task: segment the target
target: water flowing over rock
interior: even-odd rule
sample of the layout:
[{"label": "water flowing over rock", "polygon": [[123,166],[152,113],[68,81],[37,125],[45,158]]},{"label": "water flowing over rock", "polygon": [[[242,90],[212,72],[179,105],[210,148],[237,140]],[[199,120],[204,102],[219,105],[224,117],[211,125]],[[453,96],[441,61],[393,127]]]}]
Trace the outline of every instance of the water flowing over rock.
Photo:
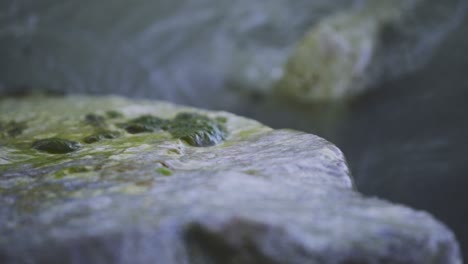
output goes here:
[{"label": "water flowing over rock", "polygon": [[[116,97],[68,97],[62,98],[37,97],[0,100],[0,124],[0,128],[21,124],[21,131],[12,134],[0,132],[0,263],[311,263],[394,263],[461,264],[459,249],[452,232],[428,214],[377,199],[364,197],[354,190],[344,157],[336,146],[317,136],[291,130],[274,130],[254,121],[223,112],[212,112],[155,101],[132,101]],[[217,138],[212,144],[196,144],[170,131],[182,121],[198,124],[187,129],[194,138],[200,135]],[[126,128],[137,121],[152,127],[142,132],[129,134]],[[104,130],[116,135],[85,142],[86,138]],[[69,144],[80,147],[67,148],[63,151],[51,151]],[[45,147],[37,149],[37,140]]]}]

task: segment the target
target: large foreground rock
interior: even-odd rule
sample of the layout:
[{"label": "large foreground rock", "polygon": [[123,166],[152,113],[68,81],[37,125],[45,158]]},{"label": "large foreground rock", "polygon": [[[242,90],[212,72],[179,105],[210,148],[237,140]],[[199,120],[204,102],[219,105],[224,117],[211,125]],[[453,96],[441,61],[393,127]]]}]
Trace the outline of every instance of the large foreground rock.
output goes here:
[{"label": "large foreground rock", "polygon": [[[207,112],[159,102],[133,101],[117,98],[91,98],[87,97],[39,98],[2,100],[0,106],[0,263],[316,263],[461,263],[458,246],[452,233],[428,214],[373,198],[365,198],[354,190],[345,160],[338,148],[317,136],[289,130],[273,130],[256,122],[222,112]],[[191,141],[190,136],[181,136],[177,119],[192,122],[200,141]]]}]

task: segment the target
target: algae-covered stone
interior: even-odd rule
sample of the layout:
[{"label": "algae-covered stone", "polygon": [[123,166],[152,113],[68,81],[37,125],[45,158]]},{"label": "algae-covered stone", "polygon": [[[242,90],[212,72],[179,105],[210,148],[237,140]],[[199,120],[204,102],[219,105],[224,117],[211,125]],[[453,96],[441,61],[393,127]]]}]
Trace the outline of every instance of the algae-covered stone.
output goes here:
[{"label": "algae-covered stone", "polygon": [[117,131],[113,131],[103,130],[105,131],[100,131],[83,139],[84,142],[90,144],[106,139],[113,139],[118,137],[121,136],[121,133]]},{"label": "algae-covered stone", "polygon": [[124,129],[129,133],[134,134],[149,132],[153,132],[159,130],[167,130],[173,137],[181,139],[190,145],[202,147],[216,145],[225,139],[227,133],[224,127],[225,120],[217,118],[213,119],[206,116],[194,113],[179,113],[176,117],[170,120],[164,119],[150,115],[146,115],[133,119],[126,123],[117,124],[118,126]]},{"label": "algae-covered stone", "polygon": [[5,123],[0,121],[0,138],[3,137],[14,137],[20,135],[27,127],[25,123],[19,123],[14,121],[6,122]]},{"label": "algae-covered stone", "polygon": [[106,114],[107,117],[113,119],[122,118],[124,117],[122,113],[119,112],[114,110],[109,110],[111,111],[107,111]]},{"label": "algae-covered stone", "polygon": [[[317,136],[290,130],[273,130],[254,121],[223,112],[211,112],[154,101],[134,101],[113,97],[71,97],[59,98],[38,97],[32,98],[0,100],[1,120],[6,116],[16,122],[27,122],[29,128],[14,138],[0,138],[0,263],[196,263],[326,263],[396,263],[461,264],[459,249],[453,234],[444,226],[428,214],[373,198],[366,198],[355,191],[343,155],[337,147]],[[52,155],[32,149],[31,144],[37,140],[56,138],[77,142],[96,131],[96,126],[83,125],[83,117],[90,113],[103,117],[107,111],[119,111],[123,115],[115,120],[105,119],[106,128],[121,132],[121,136],[83,145],[78,149],[65,155]],[[223,130],[223,137],[213,145],[201,147],[188,144],[170,129],[186,121],[193,125]],[[167,121],[165,128],[137,134],[126,133],[119,125],[142,117],[153,116]]]},{"label": "algae-covered stone", "polygon": [[442,36],[460,21],[460,12],[463,13],[467,5],[461,0],[438,1],[432,0],[365,0],[356,8],[342,10],[321,20],[300,40],[291,54],[284,68],[284,73],[275,86],[276,91],[281,94],[306,103],[321,101],[344,99],[358,95],[371,86],[383,81],[417,69],[430,58],[430,54],[440,41]]},{"label": "algae-covered stone", "polygon": [[87,114],[85,117],[85,122],[92,126],[99,127],[105,126],[105,119],[103,116],[94,114]]},{"label": "algae-covered stone", "polygon": [[156,169],[156,171],[165,176],[170,176],[174,173],[172,171],[167,168],[161,167],[163,168],[160,168]]},{"label": "algae-covered stone", "polygon": [[179,138],[185,141],[192,146],[210,146],[215,145],[224,140],[226,136],[226,132],[221,120],[221,123],[215,119],[214,120],[200,114],[186,113],[180,113],[175,117],[173,121],[168,124],[168,130],[175,138]]},{"label": "algae-covered stone", "polygon": [[153,116],[149,115],[145,115],[131,120],[127,123],[123,123],[119,125],[120,127],[125,129],[128,133],[135,134],[147,132],[151,132],[156,130],[161,129],[166,125],[167,121],[158,117]]},{"label": "algae-covered stone", "polygon": [[37,150],[53,154],[63,154],[75,151],[79,149],[81,145],[77,142],[72,141],[58,138],[47,138],[49,139],[44,139],[36,141],[32,144],[32,147]]}]

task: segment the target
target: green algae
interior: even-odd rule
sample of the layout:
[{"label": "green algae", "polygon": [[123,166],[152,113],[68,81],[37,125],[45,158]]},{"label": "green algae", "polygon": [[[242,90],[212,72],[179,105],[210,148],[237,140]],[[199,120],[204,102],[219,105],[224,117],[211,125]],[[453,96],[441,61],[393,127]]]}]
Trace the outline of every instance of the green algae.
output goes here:
[{"label": "green algae", "polygon": [[224,125],[206,116],[195,113],[180,113],[167,125],[167,130],[174,138],[178,138],[195,147],[204,147],[216,145],[223,141],[227,135],[227,131]]},{"label": "green algae", "polygon": [[121,136],[121,133],[117,131],[102,130],[104,131],[100,131],[92,135],[88,136],[83,139],[83,142],[90,144],[94,143],[107,139],[113,139],[117,138]]},{"label": "green algae", "polygon": [[220,117],[216,117],[215,120],[220,123],[224,124],[227,123],[227,119],[226,117],[218,116]]},{"label": "green algae", "polygon": [[100,115],[94,114],[87,114],[84,119],[86,123],[94,127],[105,127],[106,125],[106,121],[104,117]]},{"label": "green algae", "polygon": [[84,173],[92,171],[92,167],[90,166],[72,166],[74,167],[69,167],[61,170],[57,172],[54,174],[55,178],[60,179],[61,179],[69,175],[73,175],[81,173]]},{"label": "green algae", "polygon": [[[60,200],[105,195],[114,193],[139,194],[151,188],[155,180],[176,175],[175,169],[164,164],[148,165],[156,156],[146,156],[148,164],[144,162],[139,163],[134,158],[144,151],[153,152],[162,156],[167,155],[174,159],[186,154],[187,145],[210,146],[223,141],[227,134],[225,126],[228,120],[223,114],[211,116],[196,113],[189,110],[172,118],[175,109],[153,111],[153,115],[133,115],[133,110],[113,105],[103,107],[98,104],[88,107],[88,102],[76,108],[72,101],[55,108],[55,103],[33,101],[25,110],[21,106],[20,110],[32,114],[28,115],[11,114],[13,120],[20,121],[27,120],[28,128],[20,136],[4,140],[0,136],[0,156],[9,163],[0,166],[0,172],[3,168],[9,176],[2,179],[0,192],[17,200],[16,207],[18,211],[31,212],[44,209]],[[60,140],[83,144],[78,151],[65,155],[48,155],[49,151],[41,150],[30,146],[38,144],[42,138]],[[150,133],[130,134],[125,133],[128,124],[138,124],[151,129]],[[109,108],[123,110],[128,116],[108,114]],[[9,185],[12,180],[17,181],[25,180],[29,184]],[[216,134],[213,139],[196,140],[200,135],[209,137]],[[35,107],[41,104],[48,105],[45,109]],[[2,127],[10,120],[2,119]],[[190,136],[194,137],[194,143],[190,144]],[[92,141],[97,143],[88,145],[84,143]],[[49,105],[53,105],[56,110],[52,111]],[[119,123],[126,123],[121,127]],[[113,137],[116,132],[119,136]]]},{"label": "green algae", "polygon": [[180,155],[182,154],[180,150],[175,148],[170,148],[172,149],[168,149],[167,152],[168,155]]},{"label": "green algae", "polygon": [[168,121],[161,118],[150,115],[143,115],[143,116],[133,119],[126,123],[124,123],[118,124],[119,127],[126,130],[128,133],[135,134],[149,132],[154,132],[154,131],[162,129],[167,125]]},{"label": "green algae", "polygon": [[169,132],[173,137],[184,141],[191,146],[202,147],[212,146],[217,144],[226,139],[227,131],[223,124],[228,120],[223,117],[212,119],[206,116],[200,114],[184,112],[185,113],[179,113],[173,120],[168,120],[150,115],[144,115],[124,123],[117,124],[117,126],[127,131],[128,133],[133,134],[152,132],[163,130]]},{"label": "green algae", "polygon": [[147,126],[140,124],[127,124],[124,129],[129,133],[132,134],[136,134],[148,132],[153,132],[153,129],[152,129]]},{"label": "green algae", "polygon": [[42,208],[46,207],[55,200],[59,200],[62,196],[63,197],[67,196],[69,192],[66,187],[59,183],[42,182],[40,185],[34,184],[30,182],[20,183],[14,187],[5,192],[6,194],[15,195],[15,206],[20,212],[29,213],[33,213]]},{"label": "green algae", "polygon": [[27,127],[26,122],[21,122],[12,121],[8,122],[0,122],[0,138],[9,137],[15,137],[21,135],[23,132]]},{"label": "green algae", "polygon": [[42,152],[46,152],[52,154],[64,154],[76,151],[76,150],[80,149],[81,145],[77,142],[69,140],[58,138],[47,138],[49,139],[44,139],[35,141],[32,145],[32,148]]},{"label": "green algae", "polygon": [[259,133],[263,131],[262,130],[258,128],[251,128],[253,129],[244,130],[238,133],[237,136],[238,137],[242,139],[244,139],[249,138],[249,137]]},{"label": "green algae", "polygon": [[258,174],[259,172],[258,170],[251,169],[243,171],[244,173],[250,175],[254,176]]},{"label": "green algae", "polygon": [[114,110],[110,110],[105,112],[106,117],[110,119],[115,119],[122,118],[125,116],[122,113]]},{"label": "green algae", "polygon": [[156,173],[157,172],[164,176],[171,176],[173,173],[173,171],[165,167],[161,167],[161,168],[156,169]]},{"label": "green algae", "polygon": [[[8,138],[2,143],[4,147],[2,157],[4,163],[0,167],[0,171],[13,171],[26,163],[34,169],[40,169],[52,166],[61,166],[66,163],[72,161],[94,158],[105,159],[117,155],[125,155],[126,149],[133,148],[145,144],[149,146],[173,139],[180,139],[192,146],[201,147],[212,146],[219,143],[225,139],[227,133],[224,124],[228,120],[224,117],[210,118],[204,115],[188,112],[179,113],[174,119],[165,119],[150,115],[143,115],[127,121],[120,119],[123,115],[112,110],[104,111],[92,108],[97,114],[91,113],[72,116],[63,119],[59,122],[55,120],[49,123],[32,120],[28,124],[28,130],[16,138]],[[128,136],[120,131],[110,129],[111,127],[125,129],[129,129],[129,125],[140,125],[150,132],[160,132],[158,133],[146,133]],[[25,128],[26,123],[1,120],[0,125],[1,131],[5,136],[6,127],[13,125]],[[177,149],[169,149],[167,155],[181,155],[181,151]],[[100,142],[103,142],[96,147],[92,146],[82,146],[79,142],[90,144]],[[73,152],[81,150],[74,155],[43,155],[43,153],[56,154],[64,154]],[[47,117],[39,111],[35,118],[41,119]],[[116,117],[116,121],[111,121],[109,116]],[[33,138],[45,138],[34,142]],[[127,122],[122,125],[117,122]]]},{"label": "green algae", "polygon": [[[123,154],[127,149],[145,144],[149,146],[172,139],[180,139],[193,146],[210,146],[221,142],[226,134],[224,126],[215,120],[203,115],[190,113],[181,113],[174,118],[168,120],[146,115],[128,121],[128,123],[145,123],[160,128],[160,133],[147,133],[129,136],[125,136],[122,132],[98,127],[82,126],[83,122],[82,116],[62,127],[53,125],[33,136],[36,137],[52,136],[53,137],[35,141],[30,140],[33,135],[29,133],[15,139],[8,139],[5,146],[3,156],[8,163],[0,166],[0,171],[10,171],[20,167],[26,162],[33,168],[37,169],[60,165],[73,160],[79,160],[93,158],[106,159],[112,156]],[[79,149],[83,150],[71,156],[66,155],[44,156],[42,152],[53,154],[66,154]],[[181,151],[177,149],[169,149],[167,155],[181,155]],[[103,141],[97,148],[92,146],[82,146],[79,141],[90,144]],[[90,117],[89,120],[101,120],[100,118]],[[32,132],[36,126],[31,126]]]},{"label": "green algae", "polygon": [[233,135],[232,140],[227,142],[223,144],[223,147],[229,147],[236,144],[240,141],[242,141],[249,140],[262,134],[265,133],[271,129],[267,128],[264,128],[254,127],[252,128],[247,129],[239,131],[238,131]]}]

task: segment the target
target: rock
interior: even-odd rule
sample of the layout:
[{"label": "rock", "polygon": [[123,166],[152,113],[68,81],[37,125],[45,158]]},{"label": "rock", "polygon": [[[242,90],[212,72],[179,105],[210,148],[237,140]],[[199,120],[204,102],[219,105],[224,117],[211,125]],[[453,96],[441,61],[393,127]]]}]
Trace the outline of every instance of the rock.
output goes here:
[{"label": "rock", "polygon": [[[132,101],[115,97],[74,97],[60,98],[43,97],[0,100],[0,123],[16,122],[27,124],[21,134],[2,138],[0,144],[0,263],[286,263],[394,263],[461,264],[458,245],[451,231],[428,214],[377,199],[364,197],[354,190],[345,160],[339,149],[325,140],[313,135],[290,130],[274,130],[253,121],[224,112],[211,112],[154,101]],[[193,146],[163,128],[136,134],[128,133],[117,125],[137,119],[142,116],[153,116],[170,123],[174,118],[200,116],[223,129],[225,136],[209,146]],[[102,127],[120,133],[118,137],[103,138],[69,153],[48,154],[31,148],[31,142],[46,138],[59,138],[79,142]],[[105,117],[110,110],[121,114],[113,118],[104,118],[98,128],[87,121],[89,114]]]},{"label": "rock", "polygon": [[306,103],[331,100],[344,99],[358,95],[371,86],[381,82],[415,70],[425,63],[444,35],[460,22],[466,9],[466,2],[461,0],[440,1],[430,0],[371,0],[358,7],[340,11],[323,19],[312,28],[299,43],[286,64],[283,76],[276,85],[275,89],[281,94]]},{"label": "rock", "polygon": [[39,151],[46,152],[52,154],[63,154],[75,151],[79,149],[81,145],[77,142],[72,141],[58,138],[47,138],[45,139],[37,140],[32,144],[32,148],[37,150]]},{"label": "rock", "polygon": [[[5,18],[0,25],[2,40],[0,44],[0,94],[10,93],[21,95],[28,87],[40,88],[49,87],[52,92],[99,94],[112,93],[141,98],[158,98],[211,108],[222,109],[238,107],[246,100],[243,94],[269,94],[274,88],[291,86],[291,91],[285,93],[307,102],[316,100],[340,98],[360,91],[372,80],[378,81],[411,71],[430,59],[434,49],[459,22],[465,10],[465,0],[297,0],[293,2],[281,0],[203,0],[198,1],[172,0],[161,1],[137,0],[130,2],[126,0],[83,0],[65,5],[59,0],[49,0],[48,5],[38,5],[31,0],[0,4],[0,16]],[[328,66],[316,42],[332,46],[325,49],[336,54],[337,61]],[[401,19],[381,21],[382,13],[389,14],[398,13],[405,14]],[[328,27],[336,22],[342,27],[336,31]],[[390,11],[382,12],[380,5],[388,6],[390,2]],[[383,39],[375,35],[384,31],[389,32]],[[387,23],[390,30],[375,29]],[[319,81],[315,81],[315,74],[319,74]],[[368,10],[381,10],[374,14]],[[216,95],[216,100],[206,99]],[[295,91],[304,87],[305,92]],[[312,57],[319,60],[309,61]]]}]

